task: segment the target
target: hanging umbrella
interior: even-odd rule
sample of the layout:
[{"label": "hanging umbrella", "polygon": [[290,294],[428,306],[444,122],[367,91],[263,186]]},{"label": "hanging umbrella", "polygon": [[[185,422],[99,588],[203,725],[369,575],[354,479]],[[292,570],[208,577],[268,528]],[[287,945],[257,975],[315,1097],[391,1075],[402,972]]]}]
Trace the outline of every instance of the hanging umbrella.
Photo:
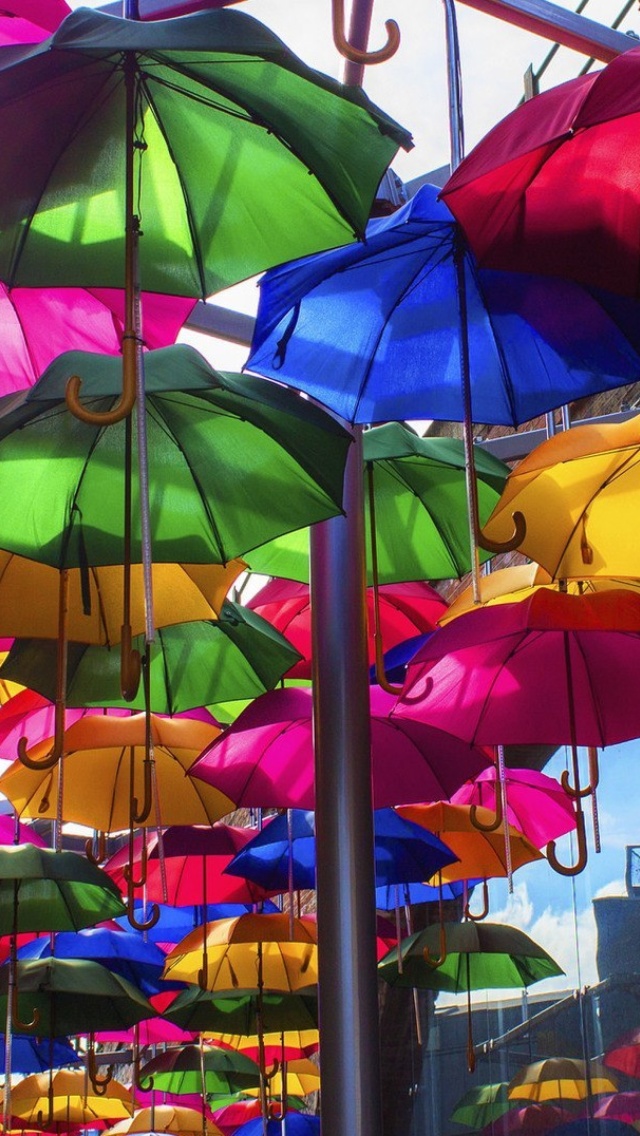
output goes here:
[{"label": "hanging umbrella", "polygon": [[587,1065],[584,1061],[577,1058],[551,1057],[526,1065],[518,1071],[509,1083],[508,1092],[510,1099],[517,1101],[523,1100],[537,1102],[556,1100],[562,1101],[583,1100],[588,1096],[617,1091],[617,1085],[605,1069],[593,1061]]},{"label": "hanging umbrella", "polygon": [[[150,696],[150,708],[154,713],[175,714],[231,697],[253,698],[273,687],[301,656],[264,618],[226,599],[217,618],[156,627],[154,642],[148,645]],[[70,643],[67,652],[67,706],[121,706],[141,710],[145,709],[145,693],[141,688],[134,698],[123,699],[120,686],[120,648]],[[53,700],[55,696],[57,643],[40,639],[26,639],[15,642],[0,671],[5,677],[18,678],[28,687]],[[133,648],[145,653],[144,635],[132,639]]]},{"label": "hanging umbrella", "polygon": [[[422,438],[402,423],[388,423],[364,433],[363,446],[365,481],[365,524],[368,565],[366,582],[380,585],[407,581],[447,579],[464,575],[470,568],[469,542],[466,527],[466,494],[464,446],[460,440],[446,437]],[[302,531],[271,542],[243,557],[254,571],[301,581],[309,580],[308,531]],[[480,450],[476,458],[480,516],[483,524],[502,489],[508,468],[490,454]]]},{"label": "hanging umbrella", "polygon": [[259,1082],[259,1066],[252,1060],[243,1054],[209,1045],[205,1046],[192,1045],[174,1049],[167,1049],[142,1065],[138,1074],[142,1085],[150,1083],[154,1091],[167,1091],[175,1094],[200,1093],[206,1097],[227,1095],[257,1086]]},{"label": "hanging umbrella", "polygon": [[589,785],[580,787],[577,745],[604,746],[640,735],[640,723],[633,694],[634,651],[640,649],[640,597],[629,591],[614,590],[588,595],[567,595],[542,589],[526,601],[467,613],[437,631],[412,660],[402,696],[393,715],[418,717],[476,743],[525,744],[532,742],[571,745],[573,786],[564,774],[562,781],[575,800],[579,857],[572,867],[559,864],[552,841],[546,852],[554,867],[563,874],[576,874],[586,864],[586,841],[580,796],[594,792],[598,778],[595,748],[591,756]]},{"label": "hanging umbrella", "polygon": [[[160,913],[159,918],[152,928],[147,928],[145,932],[148,941],[158,943],[164,949],[167,944],[174,945],[204,922],[211,922],[224,918],[234,918],[253,910],[254,904],[188,904],[184,906],[173,906],[155,901]],[[136,919],[144,921],[145,911],[149,905],[147,901],[136,900],[133,909]],[[267,913],[275,913],[280,909],[270,900],[263,900],[260,908]],[[128,918],[115,921],[125,928],[129,926]],[[151,830],[147,830],[147,834],[153,851],[153,836]],[[149,871],[153,874],[155,868],[148,862]]]},{"label": "hanging umbrella", "polygon": [[[549,842],[575,829],[576,825],[573,801],[560,782],[543,773],[529,769],[507,768],[505,772],[504,783],[507,803],[506,820],[524,835],[536,848],[541,848]],[[463,785],[452,795],[451,802],[457,804],[481,806],[501,814],[500,784],[496,767],[491,766]]]},{"label": "hanging umbrella", "polygon": [[[303,657],[288,673],[288,677],[311,678],[311,611],[308,585],[288,580],[272,579],[247,601],[247,606],[264,617],[293,644]],[[414,635],[432,631],[437,621],[447,610],[446,601],[427,583],[419,581],[392,585],[383,585],[379,590],[380,633],[384,652]],[[369,631],[368,646],[369,663],[373,663],[376,657],[375,634],[375,600],[372,589],[367,589],[367,606]]]},{"label": "hanging umbrella", "polygon": [[167,987],[161,980],[166,954],[156,945],[145,941],[141,932],[116,930],[104,927],[81,930],[77,932],[58,932],[53,939],[49,936],[33,941],[18,950],[19,959],[70,958],[93,959],[136,986],[147,998]]},{"label": "hanging umbrella", "polygon": [[[144,855],[146,862],[145,894],[148,899],[161,902],[166,891],[167,904],[187,906],[191,904],[202,907],[207,904],[254,904],[266,898],[266,890],[250,881],[241,882],[226,875],[225,870],[230,861],[252,838],[253,830],[217,822],[210,827],[194,826],[171,826],[162,833],[161,840],[157,833],[149,833],[146,839],[140,835],[134,842],[134,863],[138,864]],[[126,887],[125,871],[129,861],[129,851],[122,847],[105,863],[105,870],[120,888]],[[186,934],[186,930],[174,940],[175,943]],[[207,920],[217,917],[206,915]]]},{"label": "hanging umbrella", "polygon": [[617,1119],[602,1117],[590,1117],[583,1117],[573,1118],[553,1129],[554,1136],[633,1136],[638,1131],[634,1126]]},{"label": "hanging umbrella", "polygon": [[[282,1097],[286,1078],[287,1091],[298,1097],[306,1096],[311,1093],[316,1092],[321,1088],[321,1080],[319,1066],[307,1058],[299,1058],[286,1062],[286,1068],[284,1074],[279,1065],[273,1073],[269,1075],[269,1092],[271,1097]],[[246,1094],[257,1095],[257,1089],[248,1089]]]},{"label": "hanging umbrella", "polygon": [[454,1122],[478,1130],[497,1120],[512,1107],[507,1095],[507,1081],[473,1086],[458,1100],[450,1118]]},{"label": "hanging umbrella", "polygon": [[[315,818],[313,812],[295,809],[288,815],[276,816],[237,853],[225,869],[226,873],[254,880],[271,893],[315,888],[316,845]],[[397,882],[426,880],[453,862],[455,855],[438,839],[420,826],[405,820],[391,809],[374,810],[374,849],[376,865],[376,888]]]},{"label": "hanging umbrella", "polygon": [[511,1107],[483,1130],[482,1136],[541,1136],[550,1131],[556,1133],[567,1127],[567,1122],[573,1119],[571,1111],[549,1103],[541,1104],[533,1103],[518,1107],[514,1107],[518,1102],[510,1101]]},{"label": "hanging umbrella", "polygon": [[[312,737],[312,694],[302,687],[267,692],[250,705],[220,737],[220,742],[204,752],[191,771],[194,776],[228,793],[239,807],[314,808],[314,775]],[[467,744],[458,745],[444,732],[421,731],[412,721],[405,732],[396,731],[390,712],[395,699],[378,687],[371,687],[373,791],[375,808],[411,801],[437,800],[448,797],[470,775],[470,766],[478,771],[489,763],[488,753]]]},{"label": "hanging umbrella", "polygon": [[[620,1091],[606,1096],[602,1096],[596,1104],[593,1114],[595,1119],[613,1119],[636,1127],[640,1121],[640,1093],[636,1091]],[[605,1058],[602,1064],[609,1065]]]},{"label": "hanging umbrella", "polygon": [[460,165],[442,192],[483,263],[566,276],[631,296],[638,296],[638,220],[640,203],[634,176],[638,162],[636,74],[640,63],[640,50],[620,54],[604,70],[592,72],[537,96],[501,121]]},{"label": "hanging umbrella", "polygon": [[[221,1108],[216,1107],[213,1111],[213,1119],[225,1136],[232,1136],[239,1127],[251,1120],[257,1119],[259,1123],[257,1136],[262,1133],[262,1115],[260,1101],[250,1098],[232,1102]],[[304,1105],[296,1103],[296,1098],[288,1097],[287,1102],[287,1125],[290,1121],[291,1114]],[[270,1106],[270,1112],[280,1112],[280,1106],[278,1102],[272,1102]],[[268,1120],[278,1119],[271,1116]]]},{"label": "hanging umbrella", "polygon": [[124,913],[123,903],[117,887],[105,872],[74,852],[57,852],[29,844],[0,847],[0,933],[4,934],[29,931],[77,930]]},{"label": "hanging umbrella", "polygon": [[634,1029],[616,1038],[605,1051],[603,1058],[603,1064],[608,1067],[624,1073],[629,1076],[640,1077],[640,1029]]},{"label": "hanging umbrella", "polygon": [[23,1123],[34,1123],[46,1116],[56,1124],[80,1124],[92,1126],[101,1121],[112,1121],[131,1116],[133,1109],[131,1093],[116,1080],[111,1080],[98,1095],[88,1084],[84,1070],[62,1070],[54,1074],[51,1083],[47,1073],[39,1073],[26,1077],[12,1090],[12,1114]]},{"label": "hanging umbrella", "polygon": [[[320,1116],[288,1110],[285,1116],[277,1118],[272,1117],[266,1120],[266,1136],[284,1136],[285,1132],[292,1136],[319,1136],[321,1128],[321,1120]],[[247,1121],[234,1131],[242,1136],[262,1136],[264,1131],[262,1119],[258,1117]]]},{"label": "hanging umbrella", "polygon": [[[11,1055],[11,1067],[14,1072],[23,1074],[42,1073],[52,1068],[79,1064],[83,1060],[66,1038],[43,1040],[23,1034],[19,1034],[12,1038]],[[5,1052],[3,1047],[0,1051],[0,1075],[5,1075]]]},{"label": "hanging umbrella", "polygon": [[[480,270],[471,254],[465,251],[456,222],[434,186],[425,185],[401,208],[388,217],[370,222],[364,246],[342,248],[269,271],[261,282],[260,303],[248,368],[302,389],[350,421],[365,423],[416,418],[460,421],[465,418],[461,372],[463,367],[458,304],[463,273],[466,301],[473,416],[477,422],[515,426],[570,400],[636,380],[640,340],[630,318],[620,327],[616,298],[604,298],[572,282]],[[537,258],[526,271],[549,272]]]},{"label": "hanging umbrella", "polygon": [[207,1034],[236,1035],[247,1037],[257,1034],[260,1016],[265,1034],[297,1030],[316,1031],[318,1026],[317,994],[313,989],[305,988],[296,993],[264,991],[260,1005],[257,994],[238,992],[217,993],[192,986],[179,993],[165,1012],[166,1019],[184,1028]]},{"label": "hanging umbrella", "polygon": [[220,1136],[220,1129],[200,1111],[175,1105],[164,1105],[160,1104],[136,1110],[130,1119],[119,1122],[106,1130],[105,1136],[127,1136],[131,1133],[168,1133],[204,1136]]},{"label": "hanging umbrella", "polygon": [[[264,1033],[262,1039],[267,1067],[273,1067],[274,1064],[310,1056],[319,1051],[319,1029],[315,1028],[305,1030],[283,1029]],[[206,1030],[204,1036],[207,1040],[217,1045],[239,1051],[257,1061],[259,1060],[260,1046],[260,1039],[257,1032],[250,1034],[224,1034]]]},{"label": "hanging umbrella", "polygon": [[471,1014],[471,991],[479,989],[520,988],[564,973],[548,953],[519,929],[500,924],[464,922],[447,924],[444,929],[446,937],[446,951],[443,957],[441,932],[435,924],[406,938],[380,962],[378,968],[380,976],[390,984],[457,993],[466,992],[468,1025],[467,1056],[469,1069],[472,1073],[475,1067]]},{"label": "hanging umbrella", "polygon": [[[555,578],[612,577],[638,577],[640,570],[637,548],[629,531],[628,517],[637,507],[640,460],[640,415],[620,424],[577,427],[554,436],[533,450],[510,475],[501,498],[487,524],[487,532],[497,539],[514,507],[522,511],[527,523],[527,532],[520,545],[521,550],[541,564]],[[544,525],[541,514],[553,510],[554,526]]]}]

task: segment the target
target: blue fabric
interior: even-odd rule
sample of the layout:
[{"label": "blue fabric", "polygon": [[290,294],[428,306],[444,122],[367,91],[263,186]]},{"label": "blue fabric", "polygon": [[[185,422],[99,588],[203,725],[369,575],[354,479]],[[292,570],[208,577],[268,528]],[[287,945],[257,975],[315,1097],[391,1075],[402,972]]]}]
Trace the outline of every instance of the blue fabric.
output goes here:
[{"label": "blue fabric", "polygon": [[[268,270],[260,283],[260,302],[248,369],[303,390],[350,422],[367,423],[411,419],[462,420],[459,338],[458,287],[453,247],[460,239],[453,217],[437,196],[438,188],[426,185],[397,213],[368,225],[366,243],[344,247]],[[479,269],[471,253],[464,254],[468,316],[473,420],[485,424],[518,425],[567,402],[636,381],[640,364],[640,305],[635,301],[586,288],[567,280]]]},{"label": "blue fabric", "polygon": [[[413,636],[384,652],[383,659],[386,678],[388,682],[402,684],[406,676],[407,665],[420,648],[427,642],[433,632]],[[372,684],[377,683],[376,667],[373,663],[369,669],[369,677]]]},{"label": "blue fabric", "polygon": [[[422,827],[402,818],[391,808],[374,810],[374,833],[376,876],[376,887],[396,882],[426,880],[441,868],[456,861],[457,857],[435,836]],[[228,874],[243,876],[254,881],[269,890],[286,892],[289,885],[289,848],[287,816],[283,814],[273,818],[233,859],[225,870]],[[293,809],[292,814],[292,885],[295,890],[315,888],[315,820],[313,811]]]},{"label": "blue fabric", "polygon": [[[149,943],[177,942],[206,921],[235,917],[254,909],[250,905],[231,904],[188,905],[183,907],[174,907],[170,905],[159,904],[160,916],[158,923],[144,933]],[[144,911],[142,903],[135,903],[134,908],[134,915],[140,922],[149,917],[149,905]],[[264,901],[260,909],[265,912],[275,912],[279,909],[269,901]],[[125,929],[130,929],[130,925],[126,916],[118,918],[116,922]]]},{"label": "blue fabric", "polygon": [[[13,1072],[26,1074],[46,1072],[51,1068],[80,1064],[82,1059],[66,1039],[54,1039],[51,1045],[48,1039],[43,1040],[19,1034],[13,1034],[11,1046],[11,1067]],[[5,1049],[4,1044],[0,1048],[0,1075],[5,1075]]]},{"label": "blue fabric", "polygon": [[[287,1111],[284,1125],[281,1120],[269,1119],[266,1125],[267,1136],[297,1136],[320,1136],[320,1117],[294,1111]],[[263,1122],[261,1117],[257,1117],[235,1128],[235,1136],[263,1136]]]},{"label": "blue fabric", "polygon": [[53,954],[58,958],[83,958],[97,961],[133,984],[148,997],[163,990],[183,988],[183,983],[168,983],[162,979],[165,960],[165,953],[152,943],[145,941],[142,933],[132,930],[129,925],[129,931],[116,931],[104,928],[95,928],[74,932],[57,932],[52,952],[49,935],[35,939],[18,949],[18,957],[22,959],[48,958]]}]

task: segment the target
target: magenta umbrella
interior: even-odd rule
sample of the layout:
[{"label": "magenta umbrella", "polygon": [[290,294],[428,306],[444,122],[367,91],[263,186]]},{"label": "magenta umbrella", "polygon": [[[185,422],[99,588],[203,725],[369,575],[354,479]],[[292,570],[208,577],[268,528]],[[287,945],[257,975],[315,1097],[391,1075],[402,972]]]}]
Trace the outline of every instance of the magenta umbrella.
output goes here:
[{"label": "magenta umbrella", "polygon": [[[634,1091],[626,1091],[607,1095],[598,1099],[593,1114],[596,1119],[615,1119],[625,1123],[636,1125],[640,1118],[640,1092]],[[605,1057],[604,1063],[608,1064]]]},{"label": "magenta umbrella", "polygon": [[4,0],[0,20],[0,46],[22,43],[37,43],[48,37],[72,10],[65,0],[29,0],[28,10],[24,0]]},{"label": "magenta umbrella", "polygon": [[533,1102],[518,1108],[511,1108],[482,1129],[480,1136],[541,1136],[555,1127],[574,1119],[575,1114],[564,1108],[552,1103],[537,1103]]},{"label": "magenta umbrella", "polygon": [[[268,692],[250,704],[212,746],[208,747],[191,767],[190,774],[228,792],[238,807],[315,808],[312,730],[312,693],[307,688],[287,688]],[[409,718],[389,718],[395,698],[374,685],[370,688],[371,708],[373,793],[375,809],[400,804],[448,799],[466,778],[473,777],[491,762],[490,754],[480,747],[460,742],[449,733]]]},{"label": "magenta umbrella", "polygon": [[[576,825],[573,801],[560,782],[545,774],[531,769],[508,768],[505,772],[504,780],[507,802],[507,822],[522,832],[535,847],[541,848],[549,842],[575,829]],[[498,811],[501,789],[496,766],[491,766],[484,770],[472,781],[468,781],[455,792],[451,799],[452,803],[481,806]]]},{"label": "magenta umbrella", "polygon": [[[444,614],[448,605],[435,589],[425,582],[406,582],[378,586],[380,628],[383,652],[406,640],[433,631],[439,618]],[[311,678],[311,610],[308,584],[275,578],[268,582],[246,605],[262,616],[292,643],[304,657],[288,673],[289,677]],[[376,657],[374,618],[375,606],[374,587],[367,590],[368,636],[369,663],[374,664]]]},{"label": "magenta umbrella", "polygon": [[640,1029],[637,1028],[616,1038],[604,1053],[603,1064],[626,1074],[631,1077],[640,1078]]},{"label": "magenta umbrella", "polygon": [[[417,718],[474,744],[567,744],[571,746],[573,786],[564,773],[562,782],[575,800],[579,859],[570,869],[558,863],[552,841],[546,850],[553,867],[562,874],[575,874],[586,865],[586,843],[581,798],[594,793],[598,778],[596,748],[640,736],[640,704],[636,696],[636,677],[640,663],[640,597],[620,590],[577,596],[543,589],[522,602],[469,611],[434,633],[409,664],[406,683],[392,715],[398,719]],[[590,781],[586,787],[579,784],[577,745],[593,747],[590,757]]]},{"label": "magenta umbrella", "polygon": [[[120,355],[124,328],[124,291],[115,289],[47,288],[8,288],[0,283],[0,324],[2,331],[0,346],[0,396],[31,387],[49,364],[60,354],[73,349],[111,355]],[[172,345],[195,303],[195,299],[143,293],[141,299],[144,342],[149,349]]]}]

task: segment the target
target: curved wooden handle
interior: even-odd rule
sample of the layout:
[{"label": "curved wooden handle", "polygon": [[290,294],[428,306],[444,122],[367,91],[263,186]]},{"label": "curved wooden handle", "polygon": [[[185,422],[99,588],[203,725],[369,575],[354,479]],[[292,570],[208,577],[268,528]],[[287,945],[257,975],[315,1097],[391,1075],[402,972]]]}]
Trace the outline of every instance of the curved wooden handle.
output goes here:
[{"label": "curved wooden handle", "polygon": [[584,816],[580,809],[576,814],[576,833],[578,854],[576,862],[572,865],[566,866],[561,864],[557,858],[555,850],[556,846],[556,840],[549,842],[546,848],[546,853],[548,861],[554,871],[563,876],[575,876],[583,871],[587,863],[588,857]]},{"label": "curved wooden handle", "polygon": [[439,967],[445,962],[448,954],[446,936],[446,932],[443,924],[441,922],[440,927],[440,940],[439,945],[440,953],[438,957],[432,957],[427,946],[423,950],[423,957],[426,964],[435,969]]},{"label": "curved wooden handle", "polygon": [[470,904],[468,900],[465,904],[464,909],[464,917],[470,921],[479,922],[485,919],[489,913],[489,897],[487,880],[483,879],[483,910],[477,914],[473,914],[470,910]]},{"label": "curved wooden handle", "polygon": [[101,427],[117,423],[130,415],[136,400],[136,367],[137,337],[124,335],[122,343],[122,392],[116,404],[110,410],[101,412],[88,410],[80,401],[81,378],[77,375],[71,376],[67,382],[65,392],[65,401],[70,412],[78,419],[90,425]]},{"label": "curved wooden handle", "polygon": [[498,554],[517,550],[525,539],[527,530],[525,517],[520,511],[516,511],[512,514],[512,518],[514,525],[514,530],[512,536],[503,542],[493,540],[488,538],[480,528],[477,535],[477,542],[482,549]]},{"label": "curved wooden handle", "polygon": [[149,918],[145,921],[138,921],[134,914],[134,908],[135,898],[131,887],[129,884],[127,900],[127,914],[128,920],[131,926],[140,931],[148,930],[155,926],[160,918],[160,907],[155,903],[151,904],[150,909],[151,913]]},{"label": "curved wooden handle", "polygon": [[387,33],[387,42],[383,48],[372,51],[363,50],[355,47],[346,39],[344,23],[344,0],[332,0],[332,27],[334,44],[342,56],[353,62],[366,65],[384,62],[391,58],[397,51],[400,44],[400,31],[396,21],[389,19],[384,22]]},{"label": "curved wooden handle", "polygon": [[37,1027],[40,1021],[40,1011],[36,1008],[33,1009],[33,1016],[30,1022],[21,1022],[18,1010],[18,986],[14,984],[12,991],[12,1021],[15,1029],[21,1032],[33,1030]]},{"label": "curved wooden handle", "polygon": [[104,831],[96,831],[93,838],[88,838],[85,843],[85,854],[87,859],[96,866],[100,866],[107,858],[106,847],[106,835]]},{"label": "curved wooden handle", "polygon": [[[131,815],[132,821],[136,824],[142,824],[149,818],[153,803],[152,764],[149,758],[145,757],[143,764],[144,794],[142,809],[138,811],[138,801],[135,796],[131,802]],[[143,886],[139,884],[135,886]]]},{"label": "curved wooden handle", "polygon": [[495,812],[495,816],[491,821],[484,823],[478,816],[477,806],[473,803],[470,807],[470,820],[472,824],[477,830],[485,832],[494,832],[499,828],[503,820],[503,804],[501,795],[496,785]]},{"label": "curved wooden handle", "polygon": [[54,745],[49,755],[41,760],[34,760],[29,757],[27,750],[28,741],[27,737],[21,737],[18,742],[17,752],[19,761],[27,768],[33,771],[44,771],[54,768],[62,758],[63,754],[63,743],[62,739],[54,742]]},{"label": "curved wooden handle", "polygon": [[135,698],[138,691],[141,674],[141,657],[139,651],[132,649],[132,636],[130,624],[124,624],[121,629],[120,660],[121,658],[120,679],[121,693],[124,700],[130,702]]}]

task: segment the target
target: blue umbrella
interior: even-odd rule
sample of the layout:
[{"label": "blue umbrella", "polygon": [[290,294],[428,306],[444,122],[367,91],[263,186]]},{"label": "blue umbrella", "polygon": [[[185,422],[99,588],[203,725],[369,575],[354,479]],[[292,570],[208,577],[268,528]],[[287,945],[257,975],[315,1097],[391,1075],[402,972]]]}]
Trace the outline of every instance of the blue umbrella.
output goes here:
[{"label": "blue umbrella", "polygon": [[468,891],[481,881],[476,880],[450,882],[444,883],[439,887],[416,881],[376,887],[376,908],[381,911],[391,911],[399,907],[421,903],[447,901],[461,898],[465,891],[465,884]]},{"label": "blue umbrella", "polygon": [[[43,1040],[17,1033],[12,1036],[11,1065],[12,1072],[27,1074],[45,1072],[52,1068],[78,1064],[83,1060],[68,1041],[64,1038]],[[5,1053],[4,1046],[0,1052],[0,1075],[5,1075]]]},{"label": "blue umbrella", "polygon": [[142,933],[133,931],[116,931],[105,928],[92,928],[76,932],[60,932],[55,935],[53,949],[50,936],[35,939],[20,948],[17,955],[22,959],[48,958],[53,955],[60,959],[80,958],[89,959],[100,963],[129,981],[148,997],[162,990],[184,988],[182,983],[167,983],[162,978],[166,955],[159,947],[145,940]]},{"label": "blue umbrella", "polygon": [[598,1118],[592,1117],[580,1117],[548,1130],[548,1136],[633,1136],[637,1131],[635,1126],[613,1118],[606,1117]]},{"label": "blue umbrella", "polygon": [[[388,681],[402,684],[406,676],[407,665],[420,648],[427,642],[433,632],[413,636],[389,649],[383,656],[384,670]],[[369,669],[370,683],[375,683],[379,680],[376,671],[376,664],[372,664]]]},{"label": "blue umbrella", "polygon": [[[307,392],[349,421],[363,423],[422,418],[457,421],[465,419],[462,391],[456,253],[461,237],[450,211],[437,197],[438,188],[427,185],[406,205],[392,215],[369,223],[366,243],[340,248],[269,270],[262,278],[259,311],[247,368]],[[570,281],[479,269],[471,253],[464,253],[473,419],[478,422],[516,426],[564,403],[635,381],[640,363],[640,306],[634,302],[578,285]]]},{"label": "blue umbrella", "polygon": [[[268,1119],[266,1123],[266,1136],[290,1136],[320,1136],[320,1117],[295,1111],[288,1111],[284,1119]],[[263,1136],[263,1121],[262,1117],[257,1117],[237,1127],[234,1136]]]},{"label": "blue umbrella", "polygon": [[[315,888],[315,820],[313,811],[292,809],[289,818],[285,814],[274,817],[231,861],[224,871],[254,880],[267,889],[275,892],[286,891],[290,884],[296,890]],[[441,868],[458,859],[440,840],[421,826],[405,821],[391,808],[374,810],[374,836],[376,867],[376,887],[398,882],[428,879]]]},{"label": "blue umbrella", "polygon": [[[232,918],[252,910],[251,906],[239,904],[224,904],[190,905],[177,907],[159,903],[160,917],[155,925],[144,932],[147,943],[177,943],[189,933],[204,923],[226,918]],[[149,904],[145,908],[141,901],[134,904],[134,917],[143,923],[148,916]],[[261,910],[268,913],[280,910],[271,901],[262,901]],[[130,927],[127,916],[115,921],[125,929]]]}]

